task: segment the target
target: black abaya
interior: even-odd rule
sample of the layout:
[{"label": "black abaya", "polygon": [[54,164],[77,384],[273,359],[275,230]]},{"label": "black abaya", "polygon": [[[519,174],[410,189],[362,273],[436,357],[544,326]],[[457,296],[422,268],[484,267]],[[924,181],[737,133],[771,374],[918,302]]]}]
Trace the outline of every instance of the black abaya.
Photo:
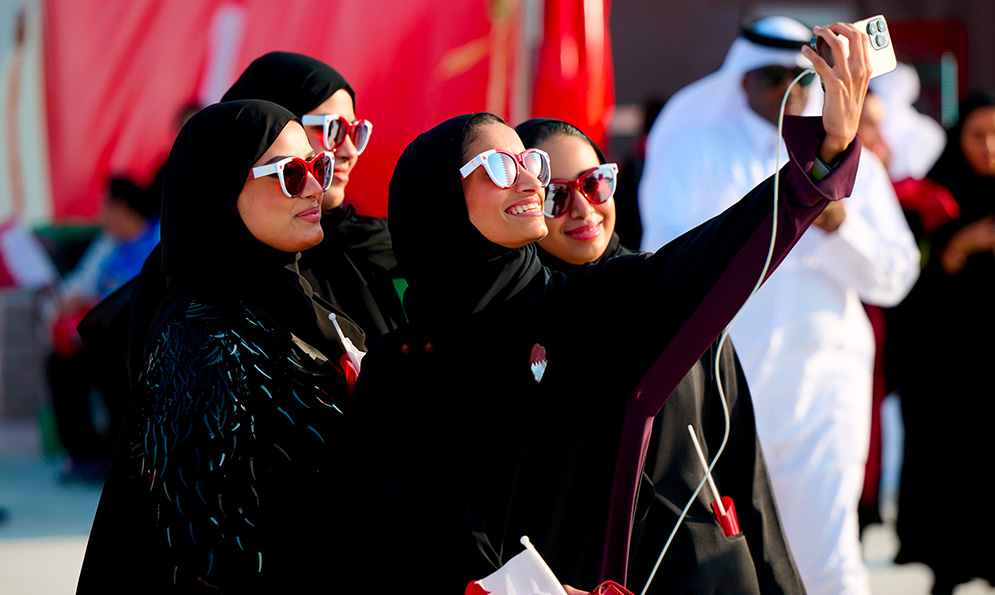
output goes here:
[{"label": "black abaya", "polygon": [[[178,136],[166,165],[162,225],[162,265],[169,282],[167,295],[148,294],[157,309],[141,372],[90,535],[78,586],[78,593],[137,592],[304,592],[326,587],[329,569],[325,550],[311,546],[315,538],[329,534],[335,514],[337,444],[348,387],[340,361],[344,351],[323,304],[312,301],[307,283],[297,274],[294,255],[258,242],[240,219],[235,206],[248,172],[286,126],[297,126],[291,113],[267,101],[243,101],[210,106],[189,120]],[[343,331],[361,345],[362,334],[344,319]]]},{"label": "black abaya", "polygon": [[[538,261],[534,245],[514,250],[491,244],[469,222],[457,171],[462,163],[463,130],[469,116],[451,119],[417,138],[402,155],[391,182],[390,221],[397,256],[410,284],[405,303],[411,323],[379,339],[368,355],[357,387],[352,456],[359,466],[357,484],[370,487],[355,504],[362,524],[347,541],[356,554],[350,561],[375,591],[427,584],[449,593],[485,576],[520,550],[518,538],[527,534],[562,582],[589,589],[603,578],[625,581],[632,510],[651,419],[740,306],[759,274],[769,240],[772,180],[766,181],[729,210],[652,254],[627,255],[569,274],[548,272]],[[792,162],[785,171],[774,264],[779,262],[829,200],[849,194],[859,151],[852,148],[831,174],[816,186],[808,175],[822,131],[820,120],[789,119],[785,136]],[[548,547],[557,536],[582,523],[603,536]],[[558,504],[568,498],[588,498],[592,506],[557,515]],[[548,363],[540,381],[529,364],[544,357]],[[433,208],[427,210],[419,189],[431,192]],[[575,393],[576,378],[585,378],[586,391]]]}]

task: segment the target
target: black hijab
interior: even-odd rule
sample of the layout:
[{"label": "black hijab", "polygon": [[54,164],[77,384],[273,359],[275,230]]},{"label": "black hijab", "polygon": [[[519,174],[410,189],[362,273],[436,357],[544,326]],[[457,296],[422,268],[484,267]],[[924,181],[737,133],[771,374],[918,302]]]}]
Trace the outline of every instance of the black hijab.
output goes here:
[{"label": "black hijab", "polygon": [[152,325],[153,331],[187,302],[192,293],[207,285],[261,309],[298,336],[321,350],[337,342],[337,335],[324,307],[311,299],[310,288],[296,271],[297,254],[276,249],[256,239],[244,224],[236,208],[237,200],[251,168],[273,143],[288,124],[298,122],[292,113],[276,104],[260,100],[244,100],[211,105],[192,117],[178,134],[165,167],[161,229],[162,273],[166,276],[169,290]]},{"label": "black hijab", "polygon": [[209,106],[191,118],[176,136],[165,167],[161,222],[162,248],[162,270],[168,278],[230,276],[235,270],[243,274],[272,265],[284,266],[295,261],[296,255],[267,246],[252,236],[237,212],[236,203],[251,168],[294,118],[293,114],[272,102],[248,100]]},{"label": "black hijab", "polygon": [[480,233],[469,219],[459,172],[463,159],[461,154],[468,123],[480,114],[465,114],[448,120],[420,135],[408,145],[397,162],[389,187],[389,225],[397,260],[409,285],[404,298],[405,308],[410,320],[435,322],[479,312],[490,306],[510,300],[521,293],[543,271],[533,244],[517,249],[510,249],[491,242]]},{"label": "black hijab", "polygon": [[555,135],[563,133],[563,128],[569,128],[581,138],[586,139],[595,152],[601,165],[607,163],[606,157],[598,145],[576,126],[564,121],[552,118],[534,118],[521,123],[514,128],[527,148],[535,147]]},{"label": "black hijab", "polygon": [[[533,118],[518,125],[516,129],[526,148],[532,148],[559,134],[566,134],[585,139],[595,152],[600,164],[607,164],[607,159],[598,145],[577,127],[564,121],[551,118]],[[538,256],[543,265],[553,270],[560,271],[576,270],[579,266],[568,263],[549,253],[538,244]],[[620,244],[620,237],[614,232],[605,250],[599,258],[591,262],[595,264],[599,264],[613,257],[634,252]],[[564,128],[572,129],[571,133],[565,132]]]},{"label": "black hijab", "polygon": [[254,60],[222,97],[222,102],[246,99],[264,99],[283,106],[299,118],[316,108],[337,91],[344,89],[351,95],[355,108],[355,93],[344,77],[328,64],[305,55],[286,52],[270,52]]},{"label": "black hijab", "polygon": [[987,92],[975,92],[968,96],[960,106],[958,123],[948,131],[947,143],[943,153],[927,176],[948,189],[961,207],[960,226],[986,216],[995,212],[995,177],[984,177],[975,172],[968,163],[961,148],[961,137],[965,121],[975,111],[981,108],[995,106],[995,95]]}]

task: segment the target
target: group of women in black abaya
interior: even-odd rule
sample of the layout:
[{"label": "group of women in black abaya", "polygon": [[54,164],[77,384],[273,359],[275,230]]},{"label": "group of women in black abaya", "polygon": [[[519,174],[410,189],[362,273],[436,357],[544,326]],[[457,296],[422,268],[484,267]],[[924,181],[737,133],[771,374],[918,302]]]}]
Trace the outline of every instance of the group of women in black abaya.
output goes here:
[{"label": "group of women in black abaya", "polygon": [[[275,52],[253,62],[220,103],[200,111],[181,129],[166,163],[161,246],[134,283],[130,300],[105,315],[103,331],[132,338],[119,349],[126,355],[141,342],[132,402],[90,537],[77,591],[224,592],[392,591],[402,589],[456,591],[489,574],[520,551],[519,537],[528,535],[561,581],[587,591],[606,578],[639,587],[703,473],[682,428],[692,424],[710,452],[721,442],[725,421],[713,394],[712,362],[719,358],[732,417],[731,454],[714,470],[715,482],[739,507],[743,533],[726,537],[710,510],[708,494],[698,496],[651,591],[803,592],[779,523],[753,423],[748,392],[731,346],[718,353],[715,341],[760,277],[775,217],[780,230],[772,248],[775,267],[827,204],[850,194],[860,147],[855,132],[868,75],[865,55],[856,51],[832,68],[813,56],[828,89],[824,118],[793,118],[784,125],[790,163],[783,168],[775,214],[773,176],[730,209],[652,254],[628,253],[613,234],[613,170],[591,140],[566,123],[537,119],[513,128],[491,113],[466,114],[447,120],[413,140],[398,160],[389,188],[389,230],[341,207],[341,190],[371,129],[356,118],[354,92],[332,68],[303,56]],[[819,181],[810,175],[816,158],[835,164]],[[401,310],[392,280],[400,273],[408,285]],[[836,24],[832,30],[859,40],[854,28]]]}]

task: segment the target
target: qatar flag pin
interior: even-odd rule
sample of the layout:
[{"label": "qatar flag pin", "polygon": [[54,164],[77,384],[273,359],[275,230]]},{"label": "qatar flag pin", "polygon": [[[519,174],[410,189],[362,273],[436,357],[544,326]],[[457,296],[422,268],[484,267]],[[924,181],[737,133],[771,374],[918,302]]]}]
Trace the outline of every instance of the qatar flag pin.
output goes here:
[{"label": "qatar flag pin", "polygon": [[547,365],[546,354],[545,348],[536,342],[532,349],[530,361],[532,373],[537,383],[541,381]]}]

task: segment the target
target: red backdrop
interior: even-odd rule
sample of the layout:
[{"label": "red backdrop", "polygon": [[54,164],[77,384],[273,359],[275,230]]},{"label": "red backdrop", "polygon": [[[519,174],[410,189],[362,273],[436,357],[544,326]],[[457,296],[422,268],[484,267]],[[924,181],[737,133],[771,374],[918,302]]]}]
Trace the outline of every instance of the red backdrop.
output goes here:
[{"label": "red backdrop", "polygon": [[[276,3],[260,0],[45,0],[44,34],[46,102],[54,220],[91,219],[100,211],[106,179],[112,174],[127,174],[147,183],[165,158],[176,131],[174,122],[181,107],[193,101],[215,101],[250,61],[267,51],[280,50],[309,54],[336,67],[357,91],[357,114],[374,122],[374,135],[350,182],[347,199],[362,213],[385,215],[387,184],[398,155],[416,135],[452,115],[486,109],[509,118],[514,97],[526,91],[516,86],[534,75],[514,72],[532,59],[521,60],[520,9],[516,0],[480,0],[452,3],[418,0],[371,3],[286,0]],[[533,86],[557,99],[555,103],[537,101],[534,113],[565,118],[600,137],[612,96],[610,53],[607,32],[607,0],[546,0],[546,27]],[[559,50],[561,37],[576,55]]]}]

